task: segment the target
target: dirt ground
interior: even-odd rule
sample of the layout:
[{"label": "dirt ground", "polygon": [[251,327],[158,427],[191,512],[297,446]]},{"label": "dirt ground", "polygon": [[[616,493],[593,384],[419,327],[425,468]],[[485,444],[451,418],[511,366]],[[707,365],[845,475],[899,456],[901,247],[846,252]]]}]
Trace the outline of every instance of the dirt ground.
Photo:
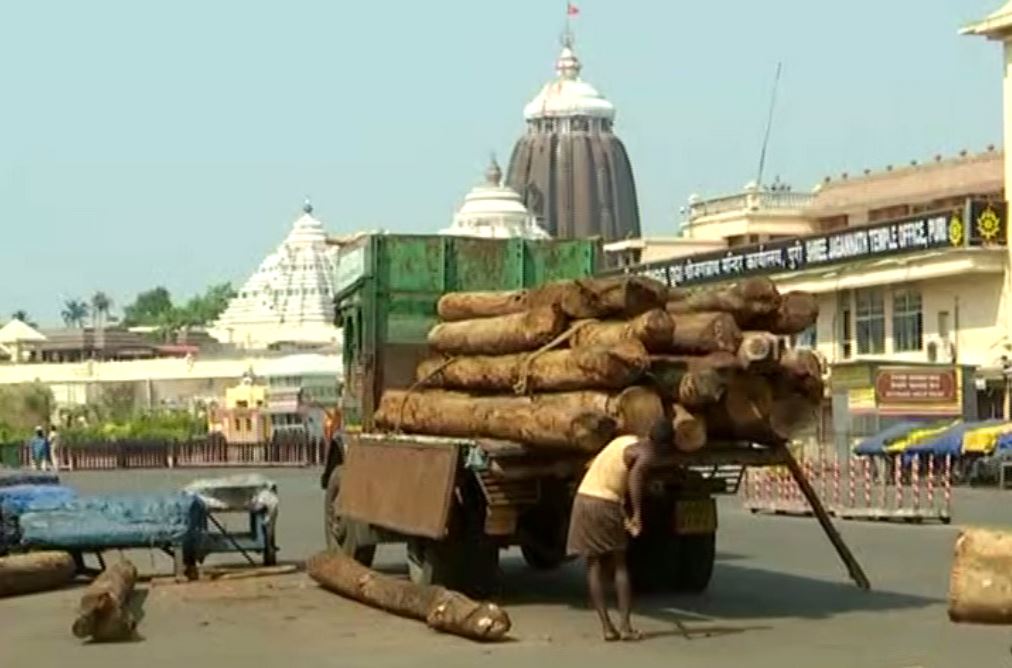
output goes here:
[{"label": "dirt ground", "polygon": [[[742,511],[738,499],[722,499],[717,567],[711,589],[703,596],[662,596],[638,600],[637,624],[649,637],[636,645],[603,645],[592,613],[585,608],[583,576],[577,563],[552,573],[533,572],[514,551],[503,556],[504,604],[514,621],[510,642],[488,646],[433,633],[420,623],[396,618],[323,592],[302,573],[247,580],[177,585],[143,585],[139,595],[144,613],[139,641],[121,645],[83,645],[69,633],[80,588],[0,600],[0,666],[184,666],[246,667],[249,663],[312,666],[417,666],[423,662],[445,666],[514,666],[524,662],[586,668],[669,664],[674,666],[775,668],[791,665],[831,668],[931,668],[1012,666],[1009,629],[952,625],[945,616],[945,601],[952,548],[960,524],[1012,526],[1012,494],[959,489],[955,505],[956,525],[948,527],[844,523],[839,525],[872,579],[873,592],[857,591],[812,519],[752,516]],[[268,471],[278,481],[282,500],[279,533],[282,560],[299,561],[321,547],[321,497],[316,470]],[[193,472],[87,473],[67,475],[67,482],[84,490],[174,489],[197,475]],[[163,575],[172,568],[167,558],[144,551],[130,553],[141,571]],[[402,549],[386,545],[379,552],[379,568],[393,573],[404,572]]]}]

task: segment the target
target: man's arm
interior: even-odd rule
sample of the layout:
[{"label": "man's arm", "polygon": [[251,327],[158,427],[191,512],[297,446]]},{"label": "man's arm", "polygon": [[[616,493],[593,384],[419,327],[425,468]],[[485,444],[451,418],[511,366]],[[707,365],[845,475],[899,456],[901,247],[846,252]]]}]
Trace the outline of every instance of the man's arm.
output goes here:
[{"label": "man's arm", "polygon": [[651,462],[651,456],[637,447],[632,453],[627,454],[632,460],[629,469],[628,487],[633,512],[628,524],[629,531],[634,536],[638,536],[642,529],[642,519],[643,501],[647,483],[647,477]]}]

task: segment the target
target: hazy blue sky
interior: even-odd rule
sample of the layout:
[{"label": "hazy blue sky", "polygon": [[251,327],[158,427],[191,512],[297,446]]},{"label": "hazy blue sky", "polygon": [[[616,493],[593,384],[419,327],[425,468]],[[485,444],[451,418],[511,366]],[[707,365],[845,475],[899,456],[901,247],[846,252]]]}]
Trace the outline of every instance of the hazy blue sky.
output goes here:
[{"label": "hazy blue sky", "polygon": [[[218,280],[243,281],[260,259],[282,239],[307,193],[332,233],[379,227],[394,231],[432,232],[447,224],[460,198],[480,176],[492,149],[505,161],[523,126],[522,107],[552,74],[565,2],[553,0],[415,0],[246,2],[177,0],[173,2],[0,0],[0,319],[21,307],[45,323],[57,322],[62,299],[105,289],[122,305],[139,290],[162,283],[180,298]],[[1000,47],[956,34],[959,27],[996,9],[1002,0],[667,0],[583,0],[575,28],[585,76],[618,106],[617,128],[632,157],[646,234],[673,234],[679,208],[691,193],[716,194],[738,188],[754,177],[774,66],[781,59],[785,68],[767,170],[806,190],[825,176],[1001,143]]]}]

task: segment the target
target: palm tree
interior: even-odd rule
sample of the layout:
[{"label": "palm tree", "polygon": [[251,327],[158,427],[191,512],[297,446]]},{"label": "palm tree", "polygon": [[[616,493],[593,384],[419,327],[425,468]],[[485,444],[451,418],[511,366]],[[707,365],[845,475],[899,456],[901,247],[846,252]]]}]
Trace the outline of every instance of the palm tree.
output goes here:
[{"label": "palm tree", "polygon": [[97,327],[104,325],[107,320],[113,303],[111,298],[107,294],[102,291],[98,291],[91,297],[91,312],[93,320],[93,325]]},{"label": "palm tree", "polygon": [[13,312],[11,316],[12,319],[21,321],[22,323],[29,324],[30,317],[25,309],[20,309]]},{"label": "palm tree", "polygon": [[85,319],[88,315],[89,311],[89,307],[84,301],[77,299],[71,299],[66,301],[63,309],[61,315],[67,327],[74,327],[83,328]]}]

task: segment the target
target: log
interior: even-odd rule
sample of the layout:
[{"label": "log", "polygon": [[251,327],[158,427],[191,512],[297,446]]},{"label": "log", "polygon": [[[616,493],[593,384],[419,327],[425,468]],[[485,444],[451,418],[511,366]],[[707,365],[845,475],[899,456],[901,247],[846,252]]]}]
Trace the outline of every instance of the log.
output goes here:
[{"label": "log", "polygon": [[768,381],[761,376],[741,373],[737,375],[729,381],[724,396],[720,402],[707,407],[705,414],[708,436],[712,440],[743,440],[766,445],[780,445],[786,440],[787,435],[777,432],[770,424],[769,417],[773,409],[774,401],[772,389]]},{"label": "log", "polygon": [[72,556],[66,552],[44,551],[0,557],[0,597],[19,595],[56,589],[69,583],[75,576],[76,568]]},{"label": "log", "polygon": [[781,297],[775,285],[769,278],[757,277],[744,280],[734,286],[692,291],[676,290],[670,292],[666,308],[670,313],[679,314],[718,311],[731,314],[741,326],[745,326],[756,318],[769,315],[777,311],[781,302]]},{"label": "log", "polygon": [[665,416],[663,404],[657,392],[646,387],[634,386],[614,394],[601,391],[583,391],[536,395],[533,399],[542,406],[550,406],[554,409],[576,413],[588,410],[608,416],[615,421],[617,433],[647,436],[653,424]]},{"label": "log", "polygon": [[434,350],[445,354],[480,355],[498,355],[537,350],[562,334],[566,327],[566,318],[557,307],[545,307],[508,315],[441,323],[432,328],[428,335],[428,342]]},{"label": "log", "polygon": [[774,368],[781,358],[781,343],[777,336],[766,332],[744,332],[737,352],[741,368],[756,370]]},{"label": "log", "polygon": [[320,552],[307,561],[307,570],[310,577],[326,589],[345,597],[400,616],[423,621],[432,629],[480,641],[496,641],[504,639],[512,626],[507,612],[493,603],[475,601],[459,593],[434,585],[416,585],[407,580],[381,574],[366,567],[339,551]]},{"label": "log", "polygon": [[451,389],[512,392],[516,389],[532,392],[589,389],[620,389],[635,383],[647,369],[649,359],[643,345],[636,341],[625,341],[613,347],[598,346],[553,350],[534,355],[526,353],[512,355],[459,357],[454,359],[434,358],[423,361],[417,369],[417,379],[428,387]]},{"label": "log", "polygon": [[653,309],[628,321],[606,321],[586,320],[576,323],[577,328],[571,341],[572,347],[613,346],[631,340],[639,341],[649,352],[663,352],[670,349],[674,328],[674,323],[670,315],[662,309]]},{"label": "log", "polygon": [[590,278],[550,283],[529,293],[530,306],[557,306],[572,319],[630,318],[656,308],[663,308],[667,298],[667,287],[658,281],[644,277],[633,276]]},{"label": "log", "polygon": [[79,638],[92,638],[96,641],[103,642],[128,640],[134,637],[137,624],[137,620],[128,605],[137,577],[137,569],[129,560],[122,559],[108,565],[86,589],[81,599],[77,617],[72,628],[73,634]]},{"label": "log", "polygon": [[736,352],[741,342],[741,332],[733,317],[725,312],[711,312],[689,313],[678,315],[674,318],[674,330],[671,342],[670,350],[677,353],[698,355],[721,351]]},{"label": "log", "polygon": [[[728,374],[727,368],[718,365],[725,360],[720,357],[653,356],[651,357],[650,376],[667,400],[692,408],[698,408],[719,401],[725,390]],[[732,364],[737,368],[737,357],[730,355]]]},{"label": "log", "polygon": [[529,294],[527,290],[508,291],[462,292],[449,293],[442,296],[437,303],[437,314],[442,321],[457,321],[506,315],[526,311],[529,307]]},{"label": "log", "polygon": [[948,615],[951,621],[987,624],[1012,624],[1012,532],[977,529],[967,529],[961,532],[955,543],[955,554],[950,576]]},{"label": "log", "polygon": [[423,434],[467,438],[488,438],[514,441],[548,449],[596,453],[615,435],[616,421],[602,413],[567,404],[555,404],[537,399],[543,395],[528,397],[475,396],[463,393],[434,390],[411,392],[403,390],[387,390],[382,397],[374,418],[379,428]]},{"label": "log", "polygon": [[679,404],[673,404],[672,409],[673,414],[672,423],[675,435],[674,442],[676,448],[682,452],[694,452],[705,446],[707,433],[705,421],[700,417],[695,416]]},{"label": "log", "polygon": [[796,349],[786,351],[781,358],[779,366],[779,371],[784,383],[793,391],[806,397],[814,403],[821,403],[824,396],[823,368],[819,359],[811,350]]},{"label": "log", "polygon": [[818,300],[815,296],[809,293],[798,291],[792,291],[783,295],[779,306],[776,311],[769,314],[756,316],[740,324],[746,329],[763,330],[779,335],[793,335],[801,333],[816,323],[819,312]]}]

